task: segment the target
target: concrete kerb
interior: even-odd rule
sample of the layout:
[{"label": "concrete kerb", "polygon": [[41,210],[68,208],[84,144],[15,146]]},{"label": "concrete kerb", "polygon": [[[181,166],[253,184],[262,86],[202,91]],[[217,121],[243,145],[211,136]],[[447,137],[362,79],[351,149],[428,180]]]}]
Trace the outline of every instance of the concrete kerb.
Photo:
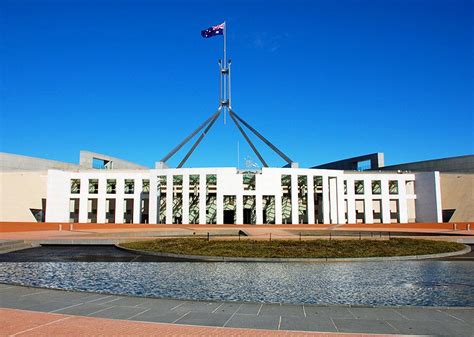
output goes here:
[{"label": "concrete kerb", "polygon": [[150,252],[123,247],[119,244],[115,244],[116,247],[123,250],[132,252],[136,254],[185,259],[194,260],[198,260],[208,262],[262,262],[273,263],[284,262],[307,263],[330,262],[363,262],[386,261],[395,261],[418,260],[449,257],[467,254],[471,252],[471,247],[466,245],[464,249],[455,252],[441,253],[437,254],[419,255],[404,256],[382,257],[354,258],[258,258],[236,257],[205,256],[180,254]]}]

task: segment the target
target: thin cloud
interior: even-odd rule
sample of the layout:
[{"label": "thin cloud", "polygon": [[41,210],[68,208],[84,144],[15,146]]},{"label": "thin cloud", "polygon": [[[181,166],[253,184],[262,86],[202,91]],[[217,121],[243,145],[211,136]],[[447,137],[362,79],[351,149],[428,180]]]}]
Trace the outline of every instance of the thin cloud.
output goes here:
[{"label": "thin cloud", "polygon": [[251,39],[251,43],[254,48],[259,50],[263,50],[272,53],[276,52],[281,46],[284,41],[289,37],[289,33],[275,34],[270,34],[266,32],[257,32],[252,35]]}]

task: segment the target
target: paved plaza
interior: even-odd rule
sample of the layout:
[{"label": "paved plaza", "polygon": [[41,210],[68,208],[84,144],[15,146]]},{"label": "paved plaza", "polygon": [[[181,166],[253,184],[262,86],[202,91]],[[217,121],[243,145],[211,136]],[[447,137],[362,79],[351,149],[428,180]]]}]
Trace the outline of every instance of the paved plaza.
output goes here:
[{"label": "paved plaza", "polygon": [[[474,336],[474,308],[398,307],[387,307],[383,308],[344,306],[289,305],[252,303],[187,301],[168,299],[145,298],[82,292],[65,291],[0,284],[0,305],[5,309],[28,310],[25,322],[19,318],[17,323],[7,318],[16,315],[20,318],[23,312],[3,311],[2,319],[5,325],[17,330],[6,333],[13,334],[26,327],[25,323],[34,319],[35,315],[28,313],[32,311],[67,316],[40,316],[54,323],[40,329],[53,329],[55,325],[61,323],[64,332],[69,331],[84,317],[120,320],[116,324],[108,324],[111,333],[123,326],[124,322],[130,322],[129,329],[136,329],[137,322],[146,322],[171,324],[175,327],[190,326],[199,326],[221,328],[258,329],[276,331],[292,331],[336,333],[383,334],[458,336]],[[238,330],[230,335],[252,335],[252,331],[245,331],[241,334]],[[211,329],[212,333],[202,333],[201,335],[221,334],[224,332]],[[155,329],[171,329],[175,328],[156,325]],[[143,334],[153,333],[147,325]],[[198,336],[202,331],[190,329]],[[40,319],[39,325],[46,324]],[[176,334],[181,334],[177,327]],[[70,316],[77,317],[71,320]]]},{"label": "paved plaza", "polygon": [[[223,302],[206,302],[134,297],[82,292],[65,291],[0,284],[0,335],[46,335],[50,336],[79,335],[168,335],[215,336],[219,335],[242,336],[337,336],[349,333],[359,336],[370,334],[397,335],[474,336],[474,308],[397,307],[326,306]],[[116,242],[163,236],[186,236],[195,232],[199,233],[244,230],[250,239],[264,237],[271,231],[274,238],[298,238],[298,233],[305,230],[362,231],[367,237],[373,233],[407,231],[420,238],[431,234],[433,239],[448,239],[469,243],[473,241],[472,230],[448,227],[444,225],[419,225],[415,228],[406,226],[399,228],[383,226],[369,226],[362,228],[346,226],[228,226],[194,226],[104,225],[100,226],[63,224],[59,231],[59,224],[47,224],[45,228],[4,224],[0,225],[0,238],[6,243],[17,240],[39,244],[48,241],[55,244],[112,244]],[[160,257],[147,256],[119,250],[112,246],[77,246],[72,245],[26,249],[0,255],[0,262],[34,262],[131,261],[138,262],[165,261]],[[473,253],[453,258],[470,263]],[[169,259],[176,263],[180,259]]]}]

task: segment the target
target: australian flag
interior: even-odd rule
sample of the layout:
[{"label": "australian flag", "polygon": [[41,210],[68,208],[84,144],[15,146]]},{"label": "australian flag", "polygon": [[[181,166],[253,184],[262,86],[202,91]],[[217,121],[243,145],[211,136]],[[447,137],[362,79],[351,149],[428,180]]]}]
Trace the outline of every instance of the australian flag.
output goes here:
[{"label": "australian flag", "polygon": [[203,38],[207,38],[219,35],[224,35],[225,23],[223,23],[218,25],[217,25],[201,31],[201,35]]}]

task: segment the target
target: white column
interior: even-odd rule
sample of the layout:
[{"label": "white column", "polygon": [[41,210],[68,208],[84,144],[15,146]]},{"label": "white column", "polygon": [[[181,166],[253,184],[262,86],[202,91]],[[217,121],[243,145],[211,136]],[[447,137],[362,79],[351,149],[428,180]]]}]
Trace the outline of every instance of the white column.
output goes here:
[{"label": "white column", "polygon": [[99,186],[98,196],[97,213],[97,223],[105,223],[106,217],[106,178],[105,176],[101,176],[98,180]]},{"label": "white column", "polygon": [[356,213],[355,198],[354,185],[354,181],[352,178],[348,179],[347,180],[347,190],[348,218],[347,220],[349,224],[353,224],[356,223]]},{"label": "white column", "polygon": [[442,217],[442,203],[441,192],[440,177],[440,173],[439,171],[435,171],[433,172],[435,183],[435,188],[436,208],[436,222],[441,223],[443,222]]},{"label": "white column", "polygon": [[185,224],[189,224],[189,175],[184,173],[183,177],[182,198],[183,198],[182,211],[182,223]]},{"label": "white column", "polygon": [[338,221],[336,221],[340,224],[346,223],[345,214],[345,210],[344,189],[344,178],[343,176],[339,176],[335,179],[337,179],[337,187],[336,192],[337,190],[337,207]]},{"label": "white column", "polygon": [[329,188],[330,216],[330,220],[331,224],[336,224],[338,223],[337,212],[337,181],[335,177],[329,177]]},{"label": "white column", "polygon": [[204,174],[200,174],[199,181],[199,224],[206,224],[206,175]]},{"label": "white column", "polygon": [[407,223],[408,221],[407,203],[406,194],[406,187],[404,181],[405,180],[398,179],[397,182],[398,182],[399,200],[399,215],[400,223]]},{"label": "white column", "polygon": [[382,208],[382,222],[385,224],[389,224],[391,223],[390,214],[390,198],[388,186],[388,181],[387,179],[383,179],[382,181],[381,179],[381,188]]},{"label": "white column", "polygon": [[[223,224],[224,221],[223,216],[223,196],[221,193],[217,193],[216,196],[217,200],[216,201],[216,209],[217,213],[216,218],[216,223],[219,224]],[[220,190],[218,187],[218,191]],[[219,183],[219,180],[218,181]]]},{"label": "white column", "polygon": [[125,182],[123,178],[117,178],[116,181],[116,207],[115,222],[118,224],[122,224],[124,221],[124,196],[125,198],[124,189],[124,184]]},{"label": "white column", "polygon": [[81,178],[80,185],[81,183],[80,189],[80,193],[78,197],[80,198],[79,207],[79,223],[87,223],[88,213],[88,202],[89,184],[88,179],[84,178]]},{"label": "white column", "polygon": [[330,224],[330,219],[329,215],[330,211],[329,198],[329,181],[328,176],[322,176],[322,180],[323,198],[323,223],[326,224]]},{"label": "white column", "polygon": [[166,175],[167,183],[166,204],[166,224],[172,224],[173,222],[173,176],[172,174],[168,174]]},{"label": "white column", "polygon": [[315,224],[314,211],[314,180],[313,176],[312,176],[307,175],[307,192],[308,193],[307,198],[308,206],[307,204],[308,220],[308,224]]},{"label": "white column", "polygon": [[140,223],[141,211],[141,195],[143,182],[141,178],[142,177],[138,178],[134,178],[134,185],[133,206],[133,222],[134,224],[138,224]]},{"label": "white column", "polygon": [[239,224],[243,224],[243,196],[240,192],[236,194],[236,213],[237,211],[236,219],[236,223]]},{"label": "white column", "polygon": [[372,190],[372,183],[371,185],[372,180],[370,179],[364,179],[364,202],[365,206],[364,211],[365,215],[364,222],[367,224],[373,224],[373,211]]},{"label": "white column", "polygon": [[256,197],[256,224],[263,224],[263,199],[261,194],[257,194]]},{"label": "white column", "polygon": [[157,224],[157,178],[156,174],[152,174],[152,176],[150,176],[150,183],[149,202],[149,224]]},{"label": "white column", "polygon": [[294,174],[291,174],[291,197],[292,217],[292,224],[299,224],[299,219],[298,188],[298,175]]},{"label": "white column", "polygon": [[282,224],[282,197],[281,193],[275,195],[275,224]]}]

